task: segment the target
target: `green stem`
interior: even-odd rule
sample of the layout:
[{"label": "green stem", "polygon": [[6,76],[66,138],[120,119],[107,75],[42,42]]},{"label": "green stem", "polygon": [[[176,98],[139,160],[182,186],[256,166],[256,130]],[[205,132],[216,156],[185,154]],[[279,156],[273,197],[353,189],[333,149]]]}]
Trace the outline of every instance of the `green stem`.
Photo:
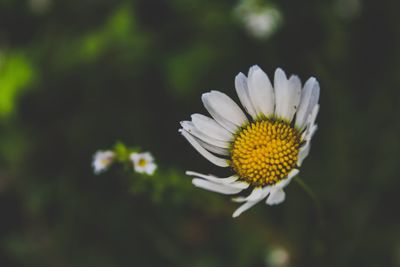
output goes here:
[{"label": "green stem", "polygon": [[322,206],[318,198],[313,191],[301,178],[297,176],[294,179],[307,194],[312,200],[314,202],[317,214],[321,228],[324,228],[323,211]]}]

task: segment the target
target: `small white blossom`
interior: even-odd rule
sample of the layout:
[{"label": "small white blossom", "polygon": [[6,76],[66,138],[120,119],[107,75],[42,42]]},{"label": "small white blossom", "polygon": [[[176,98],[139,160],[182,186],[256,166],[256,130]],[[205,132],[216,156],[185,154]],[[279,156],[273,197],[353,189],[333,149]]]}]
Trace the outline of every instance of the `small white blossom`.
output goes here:
[{"label": "small white blossom", "polygon": [[249,31],[256,37],[260,38],[267,37],[274,33],[277,27],[279,19],[279,13],[275,10],[267,10],[260,12],[249,13],[244,19],[245,24]]},{"label": "small white blossom", "polygon": [[250,34],[257,38],[267,38],[276,32],[281,23],[282,19],[281,14],[279,10],[271,6],[260,6],[255,1],[247,0],[248,1],[243,1],[238,5],[236,9],[236,13],[238,17],[242,22]]},{"label": "small white blossom", "polygon": [[267,266],[276,267],[284,267],[288,266],[290,261],[290,257],[289,253],[286,249],[278,247],[277,248],[273,248],[267,255],[266,261],[267,265]]},{"label": "small white blossom", "polygon": [[154,159],[150,152],[145,152],[143,153],[133,153],[130,155],[130,159],[132,160],[134,168],[135,171],[139,173],[145,173],[149,175],[153,175],[157,167],[158,166],[154,163]]},{"label": "small white blossom", "polygon": [[93,157],[93,162],[92,164],[94,171],[95,174],[98,174],[106,170],[112,163],[115,157],[115,153],[111,151],[97,151]]}]

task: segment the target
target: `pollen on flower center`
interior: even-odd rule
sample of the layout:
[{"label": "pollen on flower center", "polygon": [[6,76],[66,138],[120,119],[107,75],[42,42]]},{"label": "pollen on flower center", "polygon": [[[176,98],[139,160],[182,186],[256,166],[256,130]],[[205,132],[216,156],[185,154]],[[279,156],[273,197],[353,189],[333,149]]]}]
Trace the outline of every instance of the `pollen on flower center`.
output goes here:
[{"label": "pollen on flower center", "polygon": [[300,133],[286,122],[278,120],[269,120],[268,119],[250,123],[239,132],[234,140],[231,152],[231,165],[241,179],[255,186],[262,186],[274,184],[286,177],[291,170],[295,167],[297,160],[300,144]]}]

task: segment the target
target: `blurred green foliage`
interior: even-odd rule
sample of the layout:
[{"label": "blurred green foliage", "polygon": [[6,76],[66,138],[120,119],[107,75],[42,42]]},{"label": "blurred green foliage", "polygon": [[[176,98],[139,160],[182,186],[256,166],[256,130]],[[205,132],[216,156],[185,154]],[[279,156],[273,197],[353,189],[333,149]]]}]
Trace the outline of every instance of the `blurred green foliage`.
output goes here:
[{"label": "blurred green foliage", "polygon": [[[399,2],[387,0],[377,2],[372,0],[240,1],[185,0],[155,1],[1,0],[0,5],[0,211],[0,266],[10,267],[29,266],[105,266],[278,266],[270,253],[283,248],[289,255],[289,266],[400,266],[400,220],[396,203],[400,185],[399,153],[400,75],[400,31]],[[317,77],[321,85],[321,110],[318,120],[319,127],[312,149],[301,170],[302,179],[312,188],[322,205],[324,220],[322,227],[313,201],[295,182],[288,187],[286,202],[273,208],[260,204],[234,221],[231,215],[236,206],[229,198],[194,188],[184,171],[189,170],[226,175],[198,155],[177,133],[179,122],[196,112],[204,113],[200,98],[202,92],[219,89],[237,100],[233,87],[234,76],[239,72],[246,72],[252,64],[259,64],[271,76],[276,66],[297,74],[304,80],[310,76]],[[117,140],[152,151],[160,168],[154,176],[142,176],[116,165],[102,175],[95,176],[91,168],[92,155],[97,149],[111,147]],[[263,34],[264,25],[236,9],[242,5],[252,5],[248,10],[272,9],[280,14],[279,26],[266,36],[255,34],[248,28],[258,24],[257,32]]]},{"label": "blurred green foliage", "polygon": [[1,86],[0,97],[0,117],[7,117],[13,110],[17,97],[21,94],[21,90],[27,89],[34,75],[34,71],[31,63],[27,57],[22,54],[18,52],[14,52],[9,54],[5,53],[0,54],[0,82]]}]

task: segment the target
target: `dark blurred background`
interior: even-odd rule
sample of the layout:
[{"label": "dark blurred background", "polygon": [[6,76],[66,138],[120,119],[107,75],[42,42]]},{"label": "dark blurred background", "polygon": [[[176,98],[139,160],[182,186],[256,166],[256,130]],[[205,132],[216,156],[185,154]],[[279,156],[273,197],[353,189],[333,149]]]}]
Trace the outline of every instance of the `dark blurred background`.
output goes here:
[{"label": "dark blurred background", "polygon": [[[400,120],[400,2],[393,0],[374,1],[350,0],[259,1],[195,0],[136,1],[110,0],[0,0],[0,267],[39,266],[63,267],[154,266],[272,266],[400,266],[400,220],[398,204],[400,189]],[[233,85],[234,76],[241,71],[246,73],[252,64],[259,64],[271,77],[276,67],[281,67],[288,73],[298,74],[304,82],[309,76],[316,76],[321,85],[319,129],[314,139],[311,153],[301,169],[301,177],[313,190],[321,203],[323,213],[319,214],[312,199],[295,182],[287,188],[287,200],[282,205],[269,207],[261,203],[237,219],[230,218],[235,206],[228,197],[193,188],[184,173],[187,169],[216,174],[220,171],[198,155],[177,133],[179,122],[196,112],[205,113],[199,96],[207,90],[221,90],[237,100]],[[94,151],[112,147],[117,140],[152,152],[159,166],[156,176],[144,178],[116,166],[96,177],[90,165]]]}]

